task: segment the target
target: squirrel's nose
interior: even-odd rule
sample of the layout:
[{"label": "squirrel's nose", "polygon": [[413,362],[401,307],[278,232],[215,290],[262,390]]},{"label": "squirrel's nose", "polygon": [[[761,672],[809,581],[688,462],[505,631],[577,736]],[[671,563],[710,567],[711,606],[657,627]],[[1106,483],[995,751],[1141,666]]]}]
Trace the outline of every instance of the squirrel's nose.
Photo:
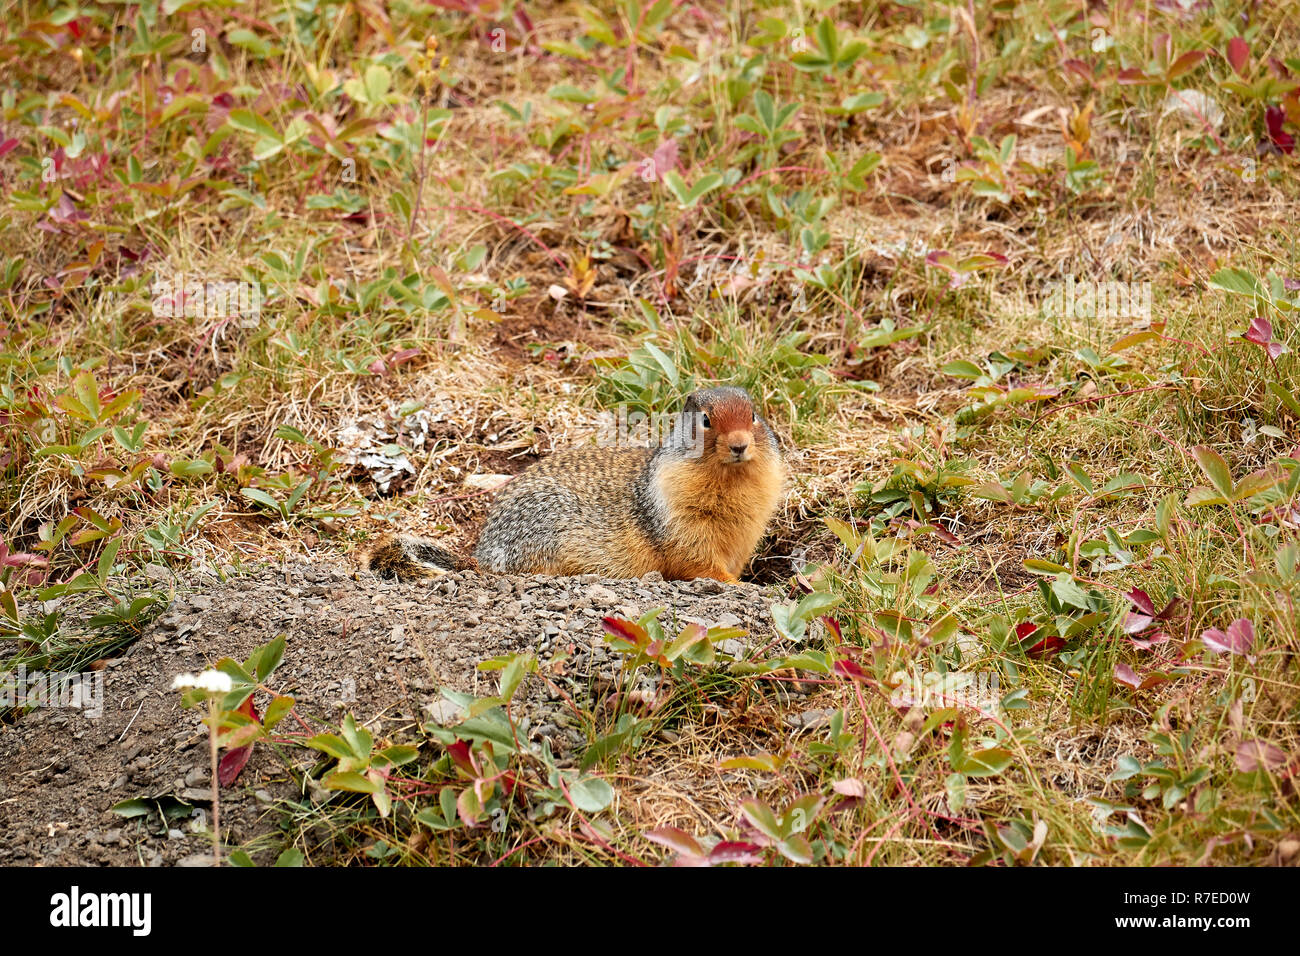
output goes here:
[{"label": "squirrel's nose", "polygon": [[749,442],[744,442],[740,443],[732,443],[728,445],[733,455],[738,458],[743,455],[749,446]]}]

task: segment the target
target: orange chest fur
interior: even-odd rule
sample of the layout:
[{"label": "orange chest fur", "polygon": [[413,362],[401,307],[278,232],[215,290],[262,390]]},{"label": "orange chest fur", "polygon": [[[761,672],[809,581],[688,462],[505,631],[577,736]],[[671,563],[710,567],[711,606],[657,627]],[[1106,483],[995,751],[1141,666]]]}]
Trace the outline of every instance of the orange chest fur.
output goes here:
[{"label": "orange chest fur", "polygon": [[784,482],[784,468],[779,460],[766,460],[743,466],[716,465],[703,469],[697,460],[667,466],[658,477],[659,493],[666,507],[665,516],[670,544],[689,552],[693,558],[712,561],[731,568],[748,558],[778,505]]}]

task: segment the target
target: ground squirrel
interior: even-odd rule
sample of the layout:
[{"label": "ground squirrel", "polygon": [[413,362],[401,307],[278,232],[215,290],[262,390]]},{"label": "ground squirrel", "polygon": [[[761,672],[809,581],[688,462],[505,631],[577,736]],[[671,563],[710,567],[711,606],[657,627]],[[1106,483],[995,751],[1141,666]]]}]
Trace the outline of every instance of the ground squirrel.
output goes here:
[{"label": "ground squirrel", "polygon": [[386,536],[364,555],[364,565],[381,576],[405,579],[472,567],[496,573],[571,575],[590,573],[626,579],[658,570],[665,579],[711,578],[736,583],[779,503],[787,471],[775,436],[743,388],[719,387],[690,393],[666,440],[656,448],[585,447],[559,452],[531,466],[505,486],[489,512],[471,560],[419,538]]}]

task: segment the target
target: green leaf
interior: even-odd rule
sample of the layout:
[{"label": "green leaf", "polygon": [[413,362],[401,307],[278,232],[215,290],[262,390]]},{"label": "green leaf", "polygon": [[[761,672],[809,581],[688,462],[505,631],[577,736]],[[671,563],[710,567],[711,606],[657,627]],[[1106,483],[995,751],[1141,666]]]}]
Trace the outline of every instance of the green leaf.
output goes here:
[{"label": "green leaf", "polygon": [[778,851],[788,859],[795,863],[803,865],[812,863],[813,859],[812,847],[806,837],[801,834],[794,834],[784,840],[777,845]]},{"label": "green leaf", "polygon": [[305,445],[311,445],[313,444],[302,431],[296,428],[285,424],[280,424],[273,433],[273,437],[286,441],[289,441]]},{"label": "green leaf", "polygon": [[966,802],[966,779],[964,775],[954,772],[945,779],[945,787],[950,811],[957,811],[963,808]]},{"label": "green leaf", "polygon": [[794,612],[795,616],[806,621],[811,621],[842,602],[843,596],[820,591],[809,594],[800,600]]},{"label": "green leaf", "polygon": [[694,663],[705,665],[712,663],[714,656],[712,644],[704,625],[692,623],[686,626],[679,635],[665,649],[664,655],[671,663],[684,655]]},{"label": "green leaf", "polygon": [[783,836],[780,825],[774,813],[766,804],[752,798],[741,802],[741,812],[750,823],[763,834],[773,840],[779,842],[783,840]]},{"label": "green leaf", "polygon": [[857,191],[864,191],[867,187],[866,178],[879,166],[883,158],[881,153],[869,152],[857,160],[854,165],[844,176],[846,185]]},{"label": "green leaf", "polygon": [[456,801],[457,813],[466,826],[475,826],[483,815],[483,808],[473,787],[467,787],[459,796]]},{"label": "green leaf", "polygon": [[365,775],[355,772],[336,772],[327,775],[322,781],[323,786],[328,789],[362,793],[374,794],[382,790],[382,785]]},{"label": "green leaf", "polygon": [[1266,386],[1267,391],[1277,397],[1288,410],[1295,416],[1300,417],[1300,400],[1297,400],[1295,396],[1282,385],[1276,382],[1269,382]]},{"label": "green leaf", "polygon": [[584,777],[569,785],[569,793],[574,805],[583,812],[592,813],[602,811],[612,803],[614,796],[614,789],[604,780],[597,777]]},{"label": "green leaf", "polygon": [[674,170],[670,170],[663,175],[662,180],[680,204],[685,208],[691,208],[704,195],[722,185],[724,181],[723,175],[716,172],[709,173],[700,178],[694,185],[688,187],[684,179]]},{"label": "green leaf", "polygon": [[957,772],[969,777],[980,777],[997,775],[1010,766],[1014,759],[1013,753],[1001,748],[989,748],[969,754],[962,754],[959,759],[953,761],[953,769]]},{"label": "green leaf", "polygon": [[149,815],[153,810],[153,804],[142,798],[133,798],[116,803],[110,808],[112,812],[127,819],[131,819]]},{"label": "green leaf", "polygon": [[375,763],[385,763],[391,767],[399,767],[418,759],[419,753],[416,748],[405,745],[393,745],[378,752]]},{"label": "green leaf", "polygon": [[1068,569],[1061,565],[1041,559],[1032,558],[1023,560],[1023,568],[1031,573],[1041,575],[1050,576],[1054,576],[1064,573],[1068,573]]},{"label": "green leaf", "polygon": [[378,64],[369,67],[365,72],[364,83],[367,100],[371,103],[381,103],[391,87],[391,73],[387,68]]},{"label": "green leaf", "polygon": [[1117,758],[1116,770],[1107,778],[1108,782],[1123,780],[1131,778],[1141,771],[1141,763],[1134,757],[1130,755],[1122,755]]},{"label": "green leaf", "polygon": [[963,360],[957,360],[941,367],[940,371],[950,376],[972,380],[977,380],[983,377],[985,373],[971,362]]},{"label": "green leaf", "polygon": [[1255,297],[1264,297],[1265,293],[1261,284],[1257,278],[1244,270],[1237,268],[1226,268],[1214,274],[1209,281],[1211,286],[1230,293]]},{"label": "green leaf", "polygon": [[1242,501],[1274,486],[1285,476],[1278,470],[1263,469],[1244,476],[1234,487],[1232,497],[1234,501]]},{"label": "green leaf", "polygon": [[278,132],[268,121],[247,109],[240,108],[231,110],[226,122],[234,128],[254,135],[260,138],[280,142],[280,136]]},{"label": "green leaf", "polygon": [[367,758],[373,749],[373,737],[364,727],[358,726],[352,714],[347,714],[340,728],[342,736],[347,742],[354,754],[360,758]]},{"label": "green leaf", "polygon": [[884,94],[879,92],[865,92],[853,95],[842,100],[838,107],[834,107],[827,110],[831,115],[854,114],[882,105],[885,100]]},{"label": "green leaf", "polygon": [[1199,445],[1193,447],[1192,452],[1198,464],[1214,488],[1225,498],[1229,499],[1233,496],[1234,483],[1230,469],[1223,458],[1216,452],[1207,446]]},{"label": "green leaf", "polygon": [[647,353],[663,371],[674,389],[680,386],[680,376],[673,360],[652,342],[646,341],[642,347]]},{"label": "green leaf", "polygon": [[281,511],[280,504],[276,499],[266,492],[255,488],[245,488],[241,490],[241,494],[248,499],[271,509],[277,512]]},{"label": "green leaf", "polygon": [[76,397],[89,414],[89,420],[97,422],[103,417],[98,396],[98,386],[91,372],[86,371],[79,374],[73,382],[73,387]]},{"label": "green leaf", "polygon": [[319,750],[339,760],[347,759],[356,757],[348,743],[336,735],[329,733],[323,733],[315,736],[306,741],[306,746]]},{"label": "green leaf", "polygon": [[1229,499],[1210,488],[1203,486],[1196,486],[1188,495],[1185,501],[1186,508],[1225,505],[1230,503]]},{"label": "green leaf", "polygon": [[1065,465],[1065,469],[1070,478],[1087,494],[1092,494],[1094,487],[1091,479],[1081,466],[1074,462],[1070,462]]},{"label": "green leaf", "polygon": [[500,681],[499,697],[509,701],[526,675],[536,670],[536,658],[531,654],[513,655],[503,670]]},{"label": "green leaf", "polygon": [[248,51],[256,57],[265,58],[273,52],[274,48],[270,43],[252,31],[245,28],[237,28],[229,31],[226,35],[227,41]]},{"label": "green leaf", "polygon": [[268,731],[278,724],[288,713],[293,707],[296,702],[293,697],[285,695],[278,695],[268,704],[263,718],[263,726]]},{"label": "green leaf", "polygon": [[1082,609],[1089,609],[1089,596],[1075,581],[1069,574],[1065,572],[1058,574],[1052,585],[1052,592],[1062,604],[1068,605]]},{"label": "green leaf", "polygon": [[247,666],[251,668],[253,674],[259,682],[264,682],[274,671],[279,665],[283,659],[285,647],[285,637],[282,635],[259,648],[251,655]]}]

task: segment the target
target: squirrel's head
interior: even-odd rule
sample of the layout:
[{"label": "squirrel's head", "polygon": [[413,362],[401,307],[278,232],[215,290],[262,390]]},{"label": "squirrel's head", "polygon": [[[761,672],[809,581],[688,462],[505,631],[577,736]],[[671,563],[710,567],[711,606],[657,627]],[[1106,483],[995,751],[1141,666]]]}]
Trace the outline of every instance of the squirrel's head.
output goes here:
[{"label": "squirrel's head", "polygon": [[677,431],[677,444],[695,454],[724,465],[738,465],[772,454],[776,448],[775,437],[765,421],[758,413],[751,397],[743,388],[727,386],[695,391],[686,397]]}]

